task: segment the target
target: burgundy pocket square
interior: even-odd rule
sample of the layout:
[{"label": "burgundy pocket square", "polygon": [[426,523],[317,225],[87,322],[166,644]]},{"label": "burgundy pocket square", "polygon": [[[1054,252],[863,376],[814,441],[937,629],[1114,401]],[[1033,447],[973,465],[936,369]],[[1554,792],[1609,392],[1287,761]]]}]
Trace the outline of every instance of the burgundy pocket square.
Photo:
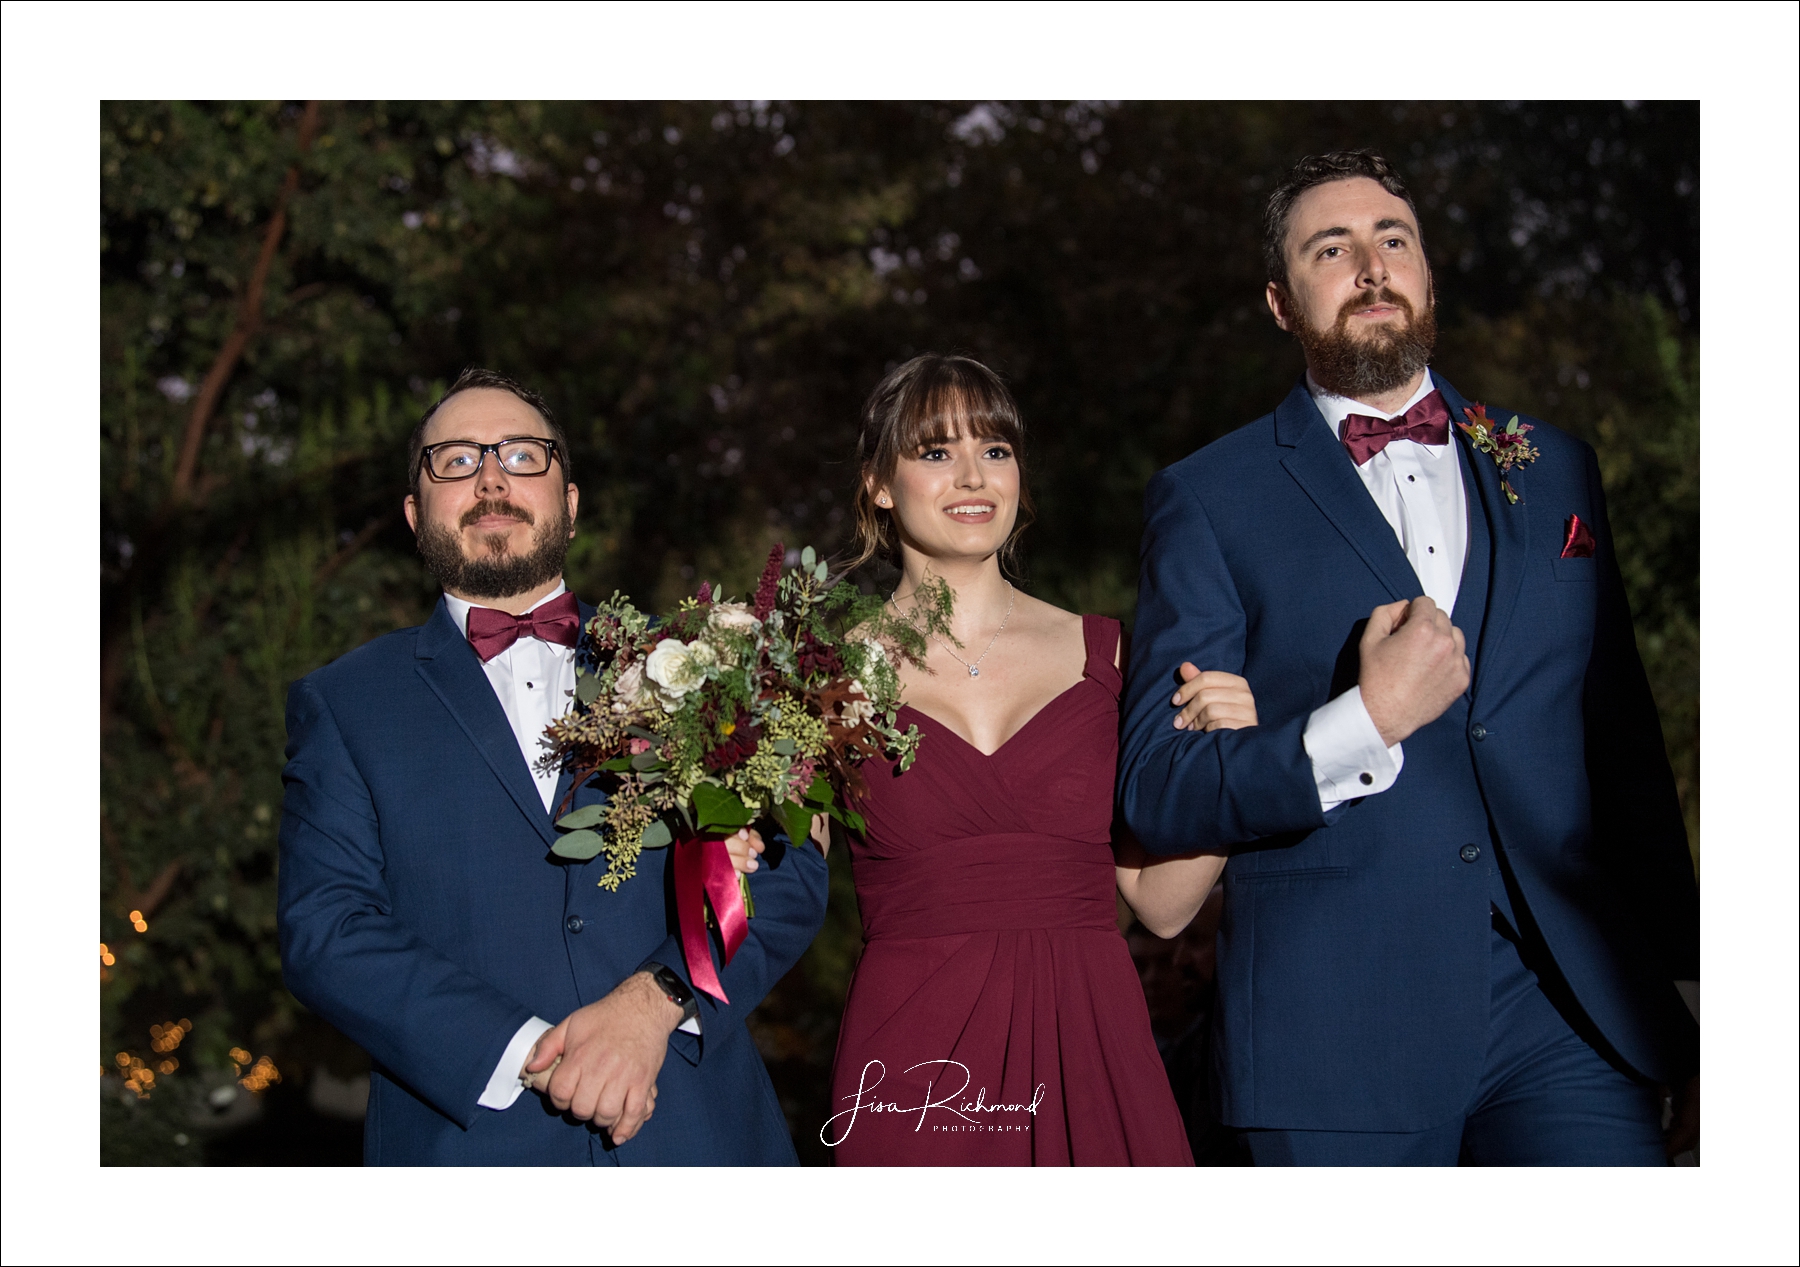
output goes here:
[{"label": "burgundy pocket square", "polygon": [[1595,539],[1591,530],[1577,515],[1571,514],[1565,522],[1565,539],[1560,558],[1593,558],[1595,553]]}]

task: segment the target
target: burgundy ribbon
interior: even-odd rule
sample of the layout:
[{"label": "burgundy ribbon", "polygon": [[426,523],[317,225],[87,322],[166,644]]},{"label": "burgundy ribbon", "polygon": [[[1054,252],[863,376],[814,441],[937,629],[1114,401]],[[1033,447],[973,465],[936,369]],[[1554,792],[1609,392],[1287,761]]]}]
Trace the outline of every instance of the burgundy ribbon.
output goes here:
[{"label": "burgundy ribbon", "polygon": [[571,591],[565,593],[525,614],[517,616],[492,608],[471,606],[468,615],[467,640],[484,664],[510,647],[521,637],[536,637],[543,641],[573,647],[577,642],[581,623],[577,599]]},{"label": "burgundy ribbon", "polygon": [[722,837],[684,835],[673,843],[675,892],[680,934],[692,984],[722,1002],[730,1003],[715,971],[705,921],[705,902],[710,900],[723,940],[722,962],[728,964],[746,937],[748,922],[736,871]]},{"label": "burgundy ribbon", "polygon": [[1397,418],[1386,419],[1351,413],[1346,415],[1341,435],[1342,442],[1356,465],[1360,467],[1381,451],[1393,440],[1404,439],[1427,445],[1443,445],[1448,443],[1450,414],[1441,392],[1434,390]]},{"label": "burgundy ribbon", "polygon": [[1565,542],[1559,558],[1591,558],[1595,556],[1596,541],[1590,528],[1577,515],[1571,514],[1567,519],[1565,526]]}]

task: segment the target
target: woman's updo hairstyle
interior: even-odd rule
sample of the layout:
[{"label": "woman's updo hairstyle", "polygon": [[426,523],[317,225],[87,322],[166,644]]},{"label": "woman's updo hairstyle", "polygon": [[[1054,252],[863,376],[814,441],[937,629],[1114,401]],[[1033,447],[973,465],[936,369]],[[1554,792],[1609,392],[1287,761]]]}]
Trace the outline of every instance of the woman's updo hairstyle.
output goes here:
[{"label": "woman's updo hairstyle", "polygon": [[1024,428],[1015,402],[999,375],[970,357],[925,354],[896,367],[877,384],[862,409],[857,448],[857,481],[854,494],[857,541],[851,570],[877,558],[898,567],[901,562],[900,536],[892,511],[877,506],[871,486],[890,485],[902,456],[916,453],[923,447],[969,437],[1009,444],[1020,467],[1019,504],[1014,526],[999,554],[1002,568],[1015,573],[1017,542],[1035,515],[1024,470]]}]

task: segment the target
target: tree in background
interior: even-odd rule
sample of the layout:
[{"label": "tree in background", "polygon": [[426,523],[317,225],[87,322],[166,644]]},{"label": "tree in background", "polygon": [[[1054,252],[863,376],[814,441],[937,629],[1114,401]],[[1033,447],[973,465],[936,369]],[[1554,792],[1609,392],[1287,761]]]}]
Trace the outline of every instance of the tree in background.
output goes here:
[{"label": "tree in background", "polygon": [[[1269,409],[1299,373],[1300,355],[1265,315],[1259,259],[1260,207],[1273,180],[1300,154],[1353,144],[1380,147],[1409,173],[1438,282],[1444,335],[1436,363],[1466,394],[1556,421],[1598,447],[1635,619],[1698,851],[1698,110],[1694,104],[760,104],[110,104],[102,109],[102,973],[105,1160],[199,1161],[205,1141],[263,1097],[297,1096],[322,1068],[345,1076],[367,1062],[285,993],[275,944],[274,875],[285,690],[292,680],[378,634],[424,620],[436,598],[399,513],[405,436],[419,413],[465,364],[484,364],[542,387],[571,433],[584,510],[568,573],[579,593],[624,589],[660,607],[707,578],[744,593],[771,542],[843,544],[854,416],[885,368],[925,349],[968,351],[1010,378],[1028,421],[1040,520],[1027,539],[1031,588],[1054,603],[1131,618],[1141,490],[1150,472]],[[828,928],[755,1021],[805,1160],[824,1159],[816,1138],[840,1002],[861,941],[845,860],[837,850]]]}]

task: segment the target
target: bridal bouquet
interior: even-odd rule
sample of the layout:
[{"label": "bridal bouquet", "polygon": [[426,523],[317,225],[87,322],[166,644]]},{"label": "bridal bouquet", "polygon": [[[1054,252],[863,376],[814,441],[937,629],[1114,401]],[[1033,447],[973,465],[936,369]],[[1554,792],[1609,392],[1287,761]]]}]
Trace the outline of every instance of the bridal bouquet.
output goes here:
[{"label": "bridal bouquet", "polygon": [[694,984],[725,1002],[707,947],[707,906],[720,931],[727,963],[742,942],[753,907],[722,840],[738,829],[766,819],[778,825],[796,845],[806,839],[815,815],[825,814],[860,832],[863,821],[847,802],[865,786],[857,766],[884,753],[909,768],[921,739],[917,726],[898,729],[898,659],[923,665],[928,633],[947,636],[952,597],[941,579],[920,587],[913,623],[894,614],[885,602],[837,579],[808,546],[795,568],[783,570],[783,547],[776,545],[751,602],[730,601],[706,583],[660,625],[617,592],[587,622],[578,645],[575,704],[548,727],[549,764],[573,769],[573,789],[599,779],[608,800],[560,816],[556,855],[583,861],[605,854],[609,867],[598,883],[611,892],[632,876],[641,850],[673,846],[676,899],[683,943]]}]

